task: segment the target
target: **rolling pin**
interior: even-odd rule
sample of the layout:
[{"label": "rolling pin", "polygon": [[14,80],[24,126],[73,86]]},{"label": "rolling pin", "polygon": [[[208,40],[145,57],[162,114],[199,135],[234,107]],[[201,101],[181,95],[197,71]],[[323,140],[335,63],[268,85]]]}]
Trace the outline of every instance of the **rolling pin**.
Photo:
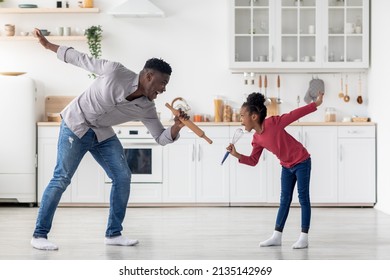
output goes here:
[{"label": "rolling pin", "polygon": [[[213,141],[206,136],[203,130],[202,130],[190,120],[181,120],[180,118],[180,121],[197,135],[202,138],[203,138],[210,144],[214,143],[213,142]],[[179,110],[174,109],[169,103],[166,103],[165,106],[170,109],[175,116],[179,116],[180,114]]]}]

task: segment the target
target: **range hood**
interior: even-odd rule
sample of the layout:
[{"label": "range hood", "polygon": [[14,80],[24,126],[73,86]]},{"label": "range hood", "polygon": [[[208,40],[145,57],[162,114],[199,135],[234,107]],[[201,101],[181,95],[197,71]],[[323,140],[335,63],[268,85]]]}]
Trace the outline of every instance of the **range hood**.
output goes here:
[{"label": "range hood", "polygon": [[166,13],[160,9],[148,0],[127,0],[107,12],[116,17],[164,17]]}]

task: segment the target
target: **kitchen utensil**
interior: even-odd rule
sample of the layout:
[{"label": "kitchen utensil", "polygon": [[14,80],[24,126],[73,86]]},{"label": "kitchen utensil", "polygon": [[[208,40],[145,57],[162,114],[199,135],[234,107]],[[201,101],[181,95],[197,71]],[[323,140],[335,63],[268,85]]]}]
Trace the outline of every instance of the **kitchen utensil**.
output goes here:
[{"label": "kitchen utensil", "polygon": [[19,4],[18,7],[21,8],[37,8],[38,6],[34,4]]},{"label": "kitchen utensil", "polygon": [[[233,136],[231,144],[236,144],[237,142],[241,137],[244,133],[243,129],[241,128],[237,128]],[[227,151],[224,156],[221,162],[221,164],[222,166],[224,162],[230,153],[231,152]]]},{"label": "kitchen utensil", "polygon": [[343,89],[344,85],[343,84],[343,78],[341,74],[341,79],[340,80],[341,84],[341,88],[339,94],[338,93],[339,98],[344,98],[344,94]]},{"label": "kitchen utensil", "polygon": [[[205,139],[210,145],[211,143],[212,145],[213,141],[207,137],[203,130],[202,130],[190,120],[180,120],[180,121],[196,134],[200,137]],[[170,109],[175,116],[179,116],[180,114],[179,110],[174,109],[169,103],[166,103],[165,106]]]},{"label": "kitchen utensil", "polygon": [[268,82],[267,75],[265,75],[264,80],[264,91],[265,103],[264,105],[266,106],[272,103],[272,101],[269,97],[268,99],[267,92]]},{"label": "kitchen utensil", "polygon": [[17,76],[25,74],[27,72],[0,72],[0,75],[11,76]]},{"label": "kitchen utensil", "polygon": [[244,84],[247,85],[248,85],[248,73],[246,72],[244,72]]},{"label": "kitchen utensil", "polygon": [[[272,103],[271,99],[267,97],[266,93],[265,91],[264,96],[265,100],[264,105],[267,106]],[[260,94],[262,91],[262,77],[260,74],[259,78],[259,82]]]},{"label": "kitchen utensil", "polygon": [[263,76],[259,75],[259,81],[258,86],[259,84],[260,93],[262,90],[262,77]]},{"label": "kitchen utensil", "polygon": [[348,94],[348,75],[346,75],[345,84],[345,91],[344,100],[345,102],[349,102],[350,100],[350,96]]},{"label": "kitchen utensil", "polygon": [[282,102],[281,98],[280,97],[280,77],[278,74],[277,81],[278,94],[277,101],[276,99],[277,104],[281,104]]},{"label": "kitchen utensil", "polygon": [[361,76],[359,73],[358,88],[358,93],[357,102],[358,104],[362,104],[363,102],[362,94],[361,83]]}]

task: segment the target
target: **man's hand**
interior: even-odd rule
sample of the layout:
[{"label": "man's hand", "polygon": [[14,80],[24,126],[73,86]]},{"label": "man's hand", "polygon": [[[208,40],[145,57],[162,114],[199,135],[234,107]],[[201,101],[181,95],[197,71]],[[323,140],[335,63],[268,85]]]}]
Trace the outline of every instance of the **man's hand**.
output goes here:
[{"label": "man's hand", "polygon": [[180,108],[179,110],[180,114],[179,116],[175,116],[174,119],[174,126],[176,126],[181,129],[181,128],[185,126],[183,122],[180,120],[189,120],[190,117],[183,111]]},{"label": "man's hand", "polygon": [[172,139],[176,139],[179,132],[185,125],[184,124],[181,120],[189,120],[189,116],[183,111],[180,108],[179,110],[180,114],[179,116],[175,116],[174,121],[174,123],[171,128],[171,133]]},{"label": "man's hand", "polygon": [[39,42],[44,48],[54,51],[52,52],[57,52],[59,46],[51,43],[47,40],[45,36],[42,35],[39,29],[35,28],[33,32],[34,37],[37,37],[39,41]]}]

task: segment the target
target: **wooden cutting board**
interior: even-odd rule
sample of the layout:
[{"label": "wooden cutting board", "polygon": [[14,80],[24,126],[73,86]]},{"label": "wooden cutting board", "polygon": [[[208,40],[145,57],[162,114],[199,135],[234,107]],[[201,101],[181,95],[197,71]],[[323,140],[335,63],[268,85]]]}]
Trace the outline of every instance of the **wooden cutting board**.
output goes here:
[{"label": "wooden cutting board", "polygon": [[270,98],[272,102],[267,106],[267,117],[272,116],[278,115],[279,113],[279,104],[277,104],[276,99],[278,98]]},{"label": "wooden cutting board", "polygon": [[45,99],[45,119],[47,122],[47,117],[48,113],[59,113],[77,96],[46,96]]}]

